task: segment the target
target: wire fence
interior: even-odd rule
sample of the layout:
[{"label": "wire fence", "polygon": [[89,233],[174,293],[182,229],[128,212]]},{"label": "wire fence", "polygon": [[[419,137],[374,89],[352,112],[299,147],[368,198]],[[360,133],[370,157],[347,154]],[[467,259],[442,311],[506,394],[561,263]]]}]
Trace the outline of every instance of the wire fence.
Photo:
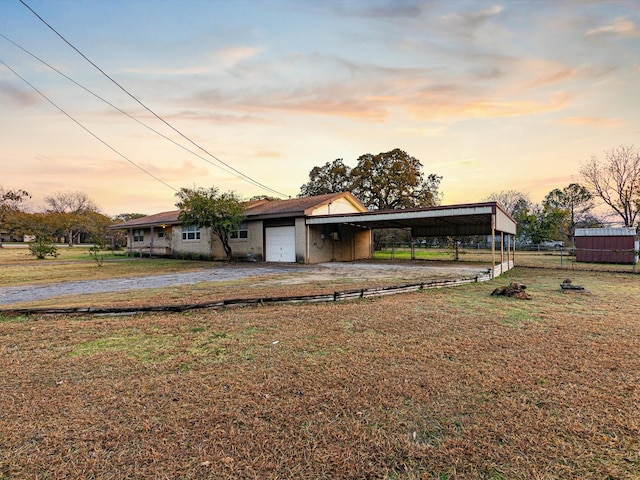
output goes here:
[{"label": "wire fence", "polygon": [[[602,249],[546,248],[535,246],[531,246],[526,249],[516,249],[515,256],[515,266],[575,270],[613,272],[640,273],[640,264],[638,264],[638,251],[631,249]],[[492,265],[493,260],[497,264],[501,263],[502,257],[499,247],[493,255],[490,248],[477,246],[470,247],[464,246],[457,249],[452,247],[426,248],[412,248],[405,246],[392,246],[374,252],[374,260],[392,260],[396,261],[409,260],[423,261],[466,262]],[[507,261],[507,254],[505,250],[503,259]],[[592,261],[580,261],[585,257]]]}]

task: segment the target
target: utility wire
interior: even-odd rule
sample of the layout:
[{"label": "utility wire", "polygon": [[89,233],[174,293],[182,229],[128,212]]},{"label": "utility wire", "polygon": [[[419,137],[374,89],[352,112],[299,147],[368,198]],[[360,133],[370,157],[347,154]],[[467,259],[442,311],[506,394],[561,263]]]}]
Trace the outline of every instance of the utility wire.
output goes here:
[{"label": "utility wire", "polygon": [[119,156],[159,182],[178,193],[179,190],[159,178],[133,161],[113,147],[90,130],[64,110],[28,81],[1,59],[0,58],[0,63],[12,72],[26,84],[72,121],[100,142]]},{"label": "utility wire", "polygon": [[100,100],[119,112],[156,134],[162,137],[182,149],[218,168],[228,174],[234,175],[234,173],[219,165],[213,163],[196,152],[179,143],[138,119],[89,89],[73,79],[58,69],[37,56],[0,32],[0,36],[18,48],[46,66],[96,98]]},{"label": "utility wire", "polygon": [[110,76],[85,55],[37,13],[23,0],[19,0],[24,6],[68,45],[108,79],[148,112],[194,146],[209,156],[233,171],[251,183],[282,197],[288,197],[288,195],[277,191],[253,179],[220,159],[192,140],[180,131],[174,127],[157,114]]}]

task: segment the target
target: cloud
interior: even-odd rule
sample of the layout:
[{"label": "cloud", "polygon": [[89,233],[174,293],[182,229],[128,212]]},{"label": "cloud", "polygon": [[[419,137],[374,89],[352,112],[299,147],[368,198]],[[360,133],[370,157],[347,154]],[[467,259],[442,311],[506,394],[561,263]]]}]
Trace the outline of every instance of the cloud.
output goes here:
[{"label": "cloud", "polygon": [[611,23],[591,29],[586,32],[586,36],[603,35],[611,35],[635,38],[640,37],[640,29],[636,26],[634,22],[626,17],[617,17]]},{"label": "cloud", "polygon": [[29,107],[40,103],[42,99],[38,94],[30,90],[28,91],[14,86],[12,82],[0,81],[0,101],[9,104],[9,106],[20,107]]},{"label": "cloud", "polygon": [[477,10],[460,10],[456,12],[443,15],[440,17],[448,33],[467,39],[475,38],[477,33],[495,17],[503,11],[503,7],[496,5],[491,5],[486,8]]},{"label": "cloud", "polygon": [[456,120],[486,118],[514,117],[540,114],[558,110],[566,106],[569,101],[569,95],[561,93],[553,95],[543,101],[492,98],[488,97],[484,98],[480,97],[468,98],[452,96],[444,96],[433,97],[428,94],[423,95],[421,99],[413,106],[407,106],[408,110],[421,120],[452,119]]},{"label": "cloud", "polygon": [[262,47],[248,46],[235,46],[214,51],[206,56],[204,60],[201,58],[193,59],[190,65],[166,67],[130,67],[120,70],[125,73],[129,73],[147,75],[170,76],[183,76],[204,75],[219,72],[220,70],[232,68],[242,61],[253,58],[264,51]]},{"label": "cloud", "polygon": [[388,0],[379,2],[372,1],[360,2],[318,2],[314,7],[327,8],[337,17],[342,18],[346,16],[355,17],[380,19],[407,18],[414,18],[421,15],[423,11],[430,5],[420,0]]},{"label": "cloud", "polygon": [[264,51],[264,49],[259,47],[241,46],[237,46],[220,50],[214,53],[212,57],[215,61],[221,63],[223,68],[231,68],[241,61],[251,59],[255,57]]},{"label": "cloud", "polygon": [[568,117],[561,120],[560,123],[567,125],[582,126],[594,127],[599,128],[620,128],[628,124],[624,121],[619,119],[613,118],[584,117],[583,117]]},{"label": "cloud", "polygon": [[492,5],[485,9],[472,11],[462,11],[442,16],[442,19],[448,23],[453,24],[463,29],[477,29],[489,20],[503,11],[503,7],[496,5]]},{"label": "cloud", "polygon": [[257,157],[266,158],[283,158],[284,156],[282,152],[270,150],[260,150],[254,153]]}]

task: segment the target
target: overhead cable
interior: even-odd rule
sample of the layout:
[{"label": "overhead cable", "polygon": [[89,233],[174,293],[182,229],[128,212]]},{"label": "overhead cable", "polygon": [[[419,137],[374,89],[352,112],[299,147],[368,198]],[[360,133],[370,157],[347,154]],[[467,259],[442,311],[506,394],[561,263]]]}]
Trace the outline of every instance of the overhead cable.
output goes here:
[{"label": "overhead cable", "polygon": [[113,147],[89,129],[59,106],[22,76],[1,59],[0,58],[0,63],[6,67],[10,71],[58,110],[101,143],[125,160],[143,172],[177,193],[179,190],[159,178],[129,158]]},{"label": "overhead cable", "polygon": [[0,36],[18,48],[60,75],[96,98],[100,100],[119,112],[156,134],[169,141],[180,148],[205,161],[228,174],[234,175],[234,173],[219,165],[213,163],[196,152],[179,143],[138,119],[128,113],[78,82],[73,79],[55,67],[51,65],[36,55],[26,49],[0,32]]},{"label": "overhead cable", "polygon": [[288,195],[277,191],[253,179],[217,157],[188,137],[157,114],[103,70],[76,47],[52,26],[47,22],[23,0],[19,0],[22,4],[69,46],[115,85],[152,115],[180,136],[210,157],[233,171],[249,182],[282,197],[288,197]]}]

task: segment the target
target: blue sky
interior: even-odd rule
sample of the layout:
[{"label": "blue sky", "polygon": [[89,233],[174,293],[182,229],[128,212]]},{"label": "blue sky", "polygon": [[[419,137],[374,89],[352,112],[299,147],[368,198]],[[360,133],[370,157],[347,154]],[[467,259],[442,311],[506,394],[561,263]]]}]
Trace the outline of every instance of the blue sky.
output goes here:
[{"label": "blue sky", "polygon": [[[443,204],[478,202],[493,192],[516,188],[539,202],[549,190],[580,180],[580,164],[620,144],[640,144],[640,1],[323,1],[24,1],[85,55],[170,124],[225,163],[274,190],[295,197],[313,167],[340,158],[353,167],[360,155],[401,148],[422,161],[425,173],[442,174]],[[119,156],[52,106],[0,63],[0,186],[32,191],[34,208],[42,204],[42,198],[57,191],[85,191],[108,214],[131,212],[152,213],[175,208],[175,188],[213,185],[246,197],[268,193],[210,158],[211,164],[158,136],[91,96],[0,36],[0,59],[101,139],[126,157]],[[148,113],[89,64],[17,0],[0,0],[0,33],[122,109],[190,149],[195,148]]]}]

